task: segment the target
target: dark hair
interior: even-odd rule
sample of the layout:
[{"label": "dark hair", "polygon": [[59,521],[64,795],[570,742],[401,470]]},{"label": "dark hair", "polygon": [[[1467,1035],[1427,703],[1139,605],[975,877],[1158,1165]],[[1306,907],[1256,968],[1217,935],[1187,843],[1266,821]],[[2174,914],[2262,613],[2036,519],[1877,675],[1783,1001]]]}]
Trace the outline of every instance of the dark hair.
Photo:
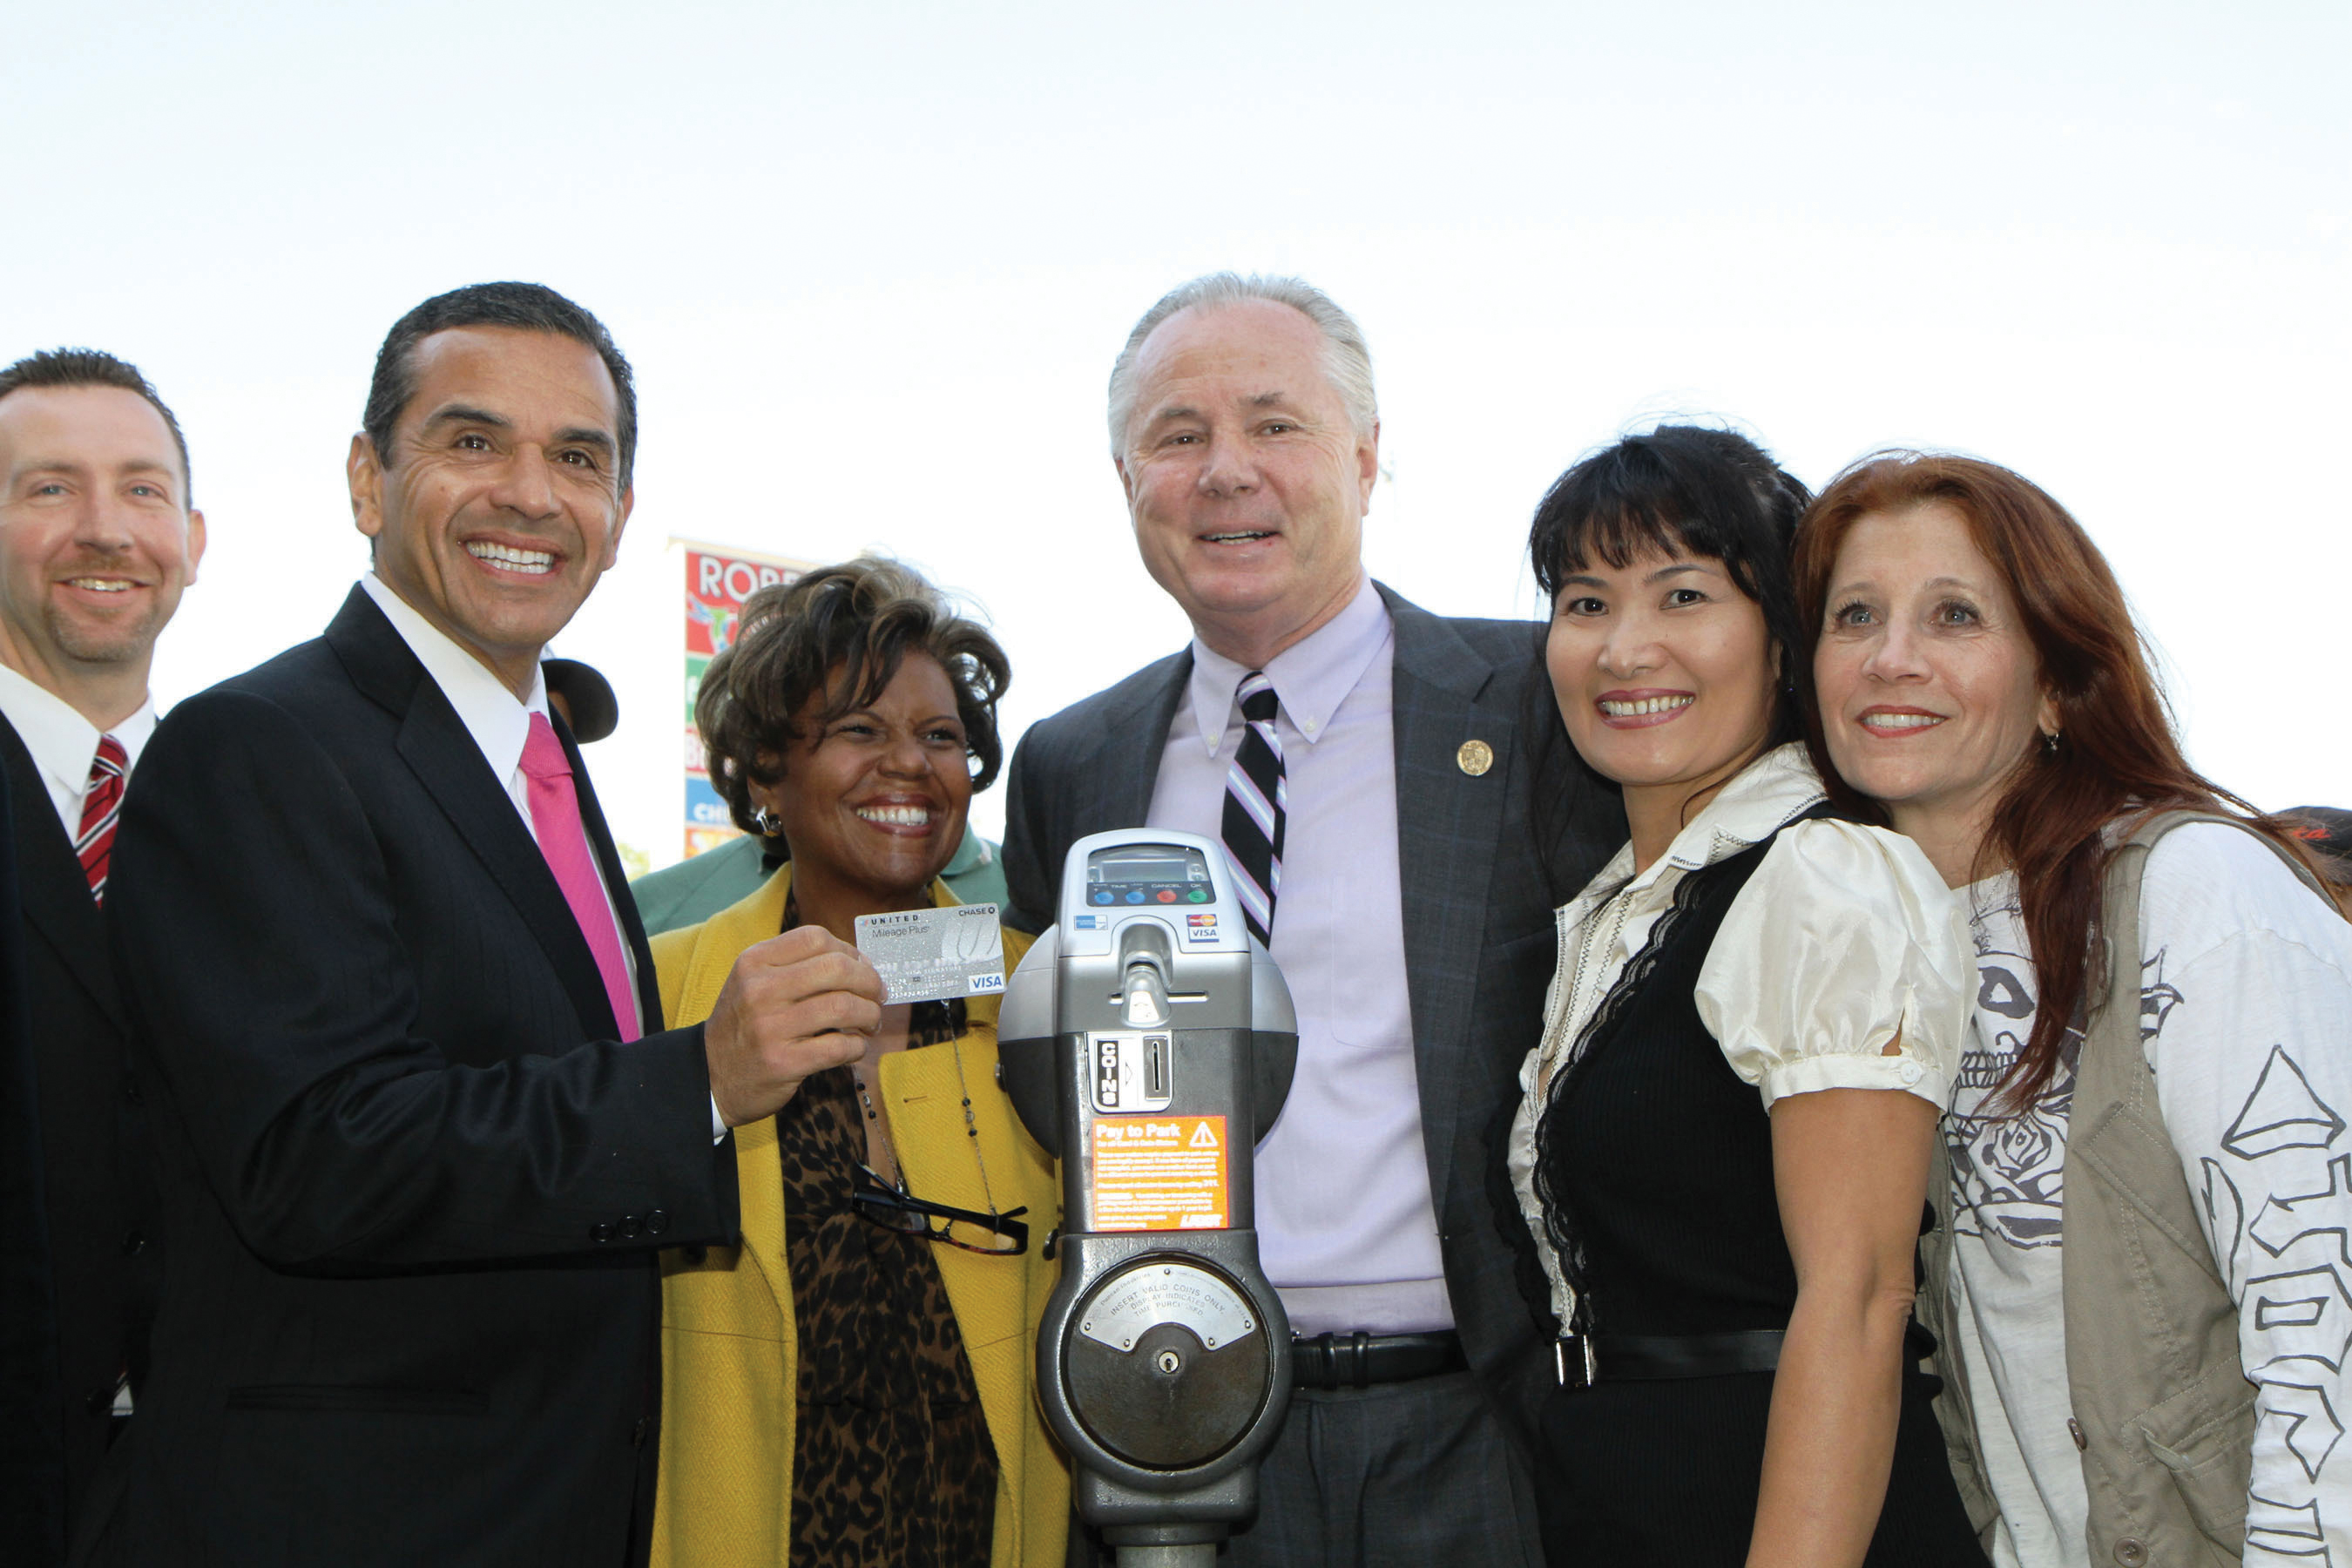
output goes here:
[{"label": "dark hair", "polygon": [[[37,353],[0,371],[0,399],[22,388],[107,387],[128,391],[142,398],[159,414],[171,434],[182,463],[184,493],[193,489],[187,444],[176,417],[136,366],[103,352],[86,348],[63,348]],[[183,493],[183,507],[193,505],[188,494]]]},{"label": "dark hair", "polygon": [[[1594,556],[1620,570],[1647,548],[1719,560],[1738,587],[1759,605],[1786,680],[1794,673],[1797,626],[1789,561],[1790,538],[1810,493],[1757,445],[1732,431],[1688,425],[1665,425],[1587,453],[1553,482],[1535,511],[1528,542],[1531,565],[1549,605],[1557,600],[1563,578],[1582,570]],[[1540,634],[1533,646],[1538,675],[1526,684],[1522,715],[1537,778],[1563,781],[1561,789],[1538,791],[1529,813],[1539,862],[1555,904],[1578,890],[1564,883],[1558,870],[1582,791],[1616,788],[1572,752],[1544,666]],[[1769,743],[1780,744],[1796,734],[1792,703],[1777,700]],[[1562,767],[1563,751],[1575,760]]]},{"label": "dark hair", "polygon": [[761,589],[745,603],[733,640],[708,665],[695,700],[695,720],[708,753],[708,774],[740,828],[756,833],[749,791],[753,784],[772,787],[783,778],[783,757],[790,743],[802,738],[793,718],[812,696],[824,692],[835,670],[847,672],[817,722],[827,723],[877,700],[910,654],[927,655],[944,668],[954,689],[976,791],[989,787],[1000,769],[1003,752],[994,712],[1011,677],[1006,655],[985,627],[959,615],[942,594],[911,568],[887,559],[862,557]]},{"label": "dark hair", "polygon": [[[1811,494],[1756,444],[1733,431],[1689,425],[1664,425],[1585,455],[1556,480],[1537,508],[1528,542],[1535,578],[1548,603],[1556,600],[1563,579],[1583,569],[1594,557],[1621,571],[1645,549],[1719,560],[1736,585],[1760,607],[1786,682],[1793,674],[1801,636],[1790,563],[1792,535]],[[1782,700],[1776,715],[1771,743],[1795,738],[1793,705]]]},{"label": "dark hair", "polygon": [[[2291,833],[2194,771],[2179,750],[2169,711],[2126,599],[2106,561],[2076,521],[2049,494],[2010,469],[1981,460],[1943,454],[1888,450],[1864,458],[1840,473],[1812,506],[1801,528],[1794,568],[1807,648],[1818,640],[1827,617],[1830,581],[1843,539],[1860,519],[1939,502],[1955,510],[2013,601],[2038,666],[2041,688],[2058,710],[2058,744],[2028,742],[1979,849],[1979,866],[2013,868],[2039,991],[2035,1025],[1999,1093],[2012,1113],[2031,1105],[2054,1079],[2064,1038],[2090,996],[2092,957],[2099,947],[2103,878],[2109,851],[2105,829],[2119,818],[2181,807],[2210,811],[2231,807],[2301,858]],[[1865,821],[1886,823],[1885,811],[1840,780],[1830,763],[1816,690],[1808,669],[1799,684],[1807,743],[1833,800]]]},{"label": "dark hair", "polygon": [[596,352],[614,383],[618,407],[618,484],[625,491],[632,482],[637,426],[636,404],[631,368],[603,324],[590,312],[544,285],[519,282],[493,282],[467,286],[430,298],[396,321],[379,351],[362,423],[381,463],[391,464],[394,429],[415,393],[414,351],[424,339],[444,331],[485,326],[545,332],[569,338]]}]

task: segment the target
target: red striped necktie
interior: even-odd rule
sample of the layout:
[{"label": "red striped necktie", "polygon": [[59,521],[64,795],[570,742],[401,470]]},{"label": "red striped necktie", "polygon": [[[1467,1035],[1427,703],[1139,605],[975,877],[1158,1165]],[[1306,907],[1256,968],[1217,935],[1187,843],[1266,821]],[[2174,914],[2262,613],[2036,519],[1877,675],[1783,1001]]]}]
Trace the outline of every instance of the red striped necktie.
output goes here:
[{"label": "red striped necktie", "polygon": [[81,820],[74,846],[94,900],[102,905],[109,873],[111,848],[122,798],[128,755],[120,742],[111,734],[101,734],[93,760],[84,797]]}]

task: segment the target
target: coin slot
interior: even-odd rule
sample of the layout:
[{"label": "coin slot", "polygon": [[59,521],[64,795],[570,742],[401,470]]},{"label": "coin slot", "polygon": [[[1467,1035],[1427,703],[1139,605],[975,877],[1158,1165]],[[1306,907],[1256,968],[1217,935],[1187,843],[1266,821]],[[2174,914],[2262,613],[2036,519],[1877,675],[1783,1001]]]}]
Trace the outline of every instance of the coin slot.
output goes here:
[{"label": "coin slot", "polygon": [[1088,1035],[1093,1107],[1098,1114],[1129,1115],[1167,1110],[1171,1101],[1172,1034],[1164,1030],[1155,1033],[1103,1032]]}]

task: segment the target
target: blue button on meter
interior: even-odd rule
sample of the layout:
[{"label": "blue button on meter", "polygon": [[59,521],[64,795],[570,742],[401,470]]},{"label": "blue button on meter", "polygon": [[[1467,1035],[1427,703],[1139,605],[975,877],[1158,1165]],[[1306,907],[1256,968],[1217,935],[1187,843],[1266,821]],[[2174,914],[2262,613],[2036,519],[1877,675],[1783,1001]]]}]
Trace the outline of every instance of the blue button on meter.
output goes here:
[{"label": "blue button on meter", "polygon": [[1092,901],[1098,905],[1106,905],[1113,902],[1114,895],[1108,890],[1098,890],[1092,895]]}]

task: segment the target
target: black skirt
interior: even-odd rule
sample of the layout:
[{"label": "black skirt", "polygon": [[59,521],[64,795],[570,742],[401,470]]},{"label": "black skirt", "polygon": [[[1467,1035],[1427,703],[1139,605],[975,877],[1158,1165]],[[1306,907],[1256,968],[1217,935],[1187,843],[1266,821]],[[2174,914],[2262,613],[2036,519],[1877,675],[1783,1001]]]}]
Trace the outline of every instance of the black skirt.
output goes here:
[{"label": "black skirt", "polygon": [[[1773,1373],[1758,1373],[1665,1381],[1605,1382],[1585,1390],[1554,1390],[1542,1408],[1543,1462],[1538,1475],[1549,1568],[1624,1563],[1671,1564],[1677,1568],[1738,1568],[1746,1562],[1754,1525]],[[1930,1406],[1934,1380],[1906,1372],[1891,1477],[1866,1563],[1871,1568],[1985,1568],[1986,1563],[1948,1472],[1941,1431]]]}]

